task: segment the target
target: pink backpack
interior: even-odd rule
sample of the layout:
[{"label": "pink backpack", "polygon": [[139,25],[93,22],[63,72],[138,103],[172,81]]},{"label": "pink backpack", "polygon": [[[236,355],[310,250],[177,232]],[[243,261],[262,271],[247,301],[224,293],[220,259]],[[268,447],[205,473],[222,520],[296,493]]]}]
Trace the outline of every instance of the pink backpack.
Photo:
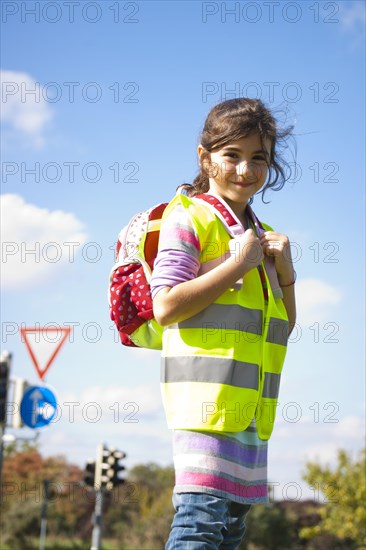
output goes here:
[{"label": "pink backpack", "polygon": [[[164,211],[169,203],[161,203],[144,212],[137,213],[120,232],[116,249],[116,262],[111,271],[109,289],[109,296],[110,316],[118,331],[123,345],[153,349],[161,349],[163,328],[154,319],[150,285],[151,276],[158,248],[161,220]],[[214,209],[215,213],[224,224],[230,235],[234,237],[243,232],[243,227],[231,214],[223,203],[215,195],[204,194],[194,197],[204,200]],[[255,224],[259,223],[255,217]]]},{"label": "pink backpack", "polygon": [[113,267],[110,277],[109,294],[110,317],[114,322],[119,333],[122,344],[127,346],[144,347],[152,349],[161,349],[162,328],[154,319],[150,286],[150,282],[154,261],[157,254],[161,220],[164,211],[168,203],[161,203],[144,212],[137,213],[120,232],[116,249],[116,263]]}]

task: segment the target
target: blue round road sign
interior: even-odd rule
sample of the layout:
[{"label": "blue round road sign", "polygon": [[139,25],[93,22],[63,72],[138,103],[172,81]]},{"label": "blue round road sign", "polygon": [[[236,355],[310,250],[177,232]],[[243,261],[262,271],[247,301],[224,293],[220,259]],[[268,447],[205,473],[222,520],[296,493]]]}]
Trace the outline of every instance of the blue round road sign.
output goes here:
[{"label": "blue round road sign", "polygon": [[21,418],[26,425],[32,428],[40,428],[50,423],[55,416],[57,411],[57,402],[54,393],[48,388],[44,386],[31,386],[25,393],[21,402],[20,409]]}]

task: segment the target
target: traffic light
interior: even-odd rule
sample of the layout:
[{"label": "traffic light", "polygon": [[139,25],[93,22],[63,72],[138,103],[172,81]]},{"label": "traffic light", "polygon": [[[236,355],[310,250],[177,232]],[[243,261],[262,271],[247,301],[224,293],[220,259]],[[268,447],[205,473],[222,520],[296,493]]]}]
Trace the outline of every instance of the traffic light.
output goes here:
[{"label": "traffic light", "polygon": [[85,468],[84,477],[84,482],[86,485],[94,488],[95,484],[95,461],[90,460],[89,459]]},{"label": "traffic light", "polygon": [[121,464],[121,460],[126,457],[126,453],[122,451],[116,450],[110,450],[110,454],[108,460],[108,461],[111,466],[113,473],[112,477],[108,481],[106,487],[108,489],[112,489],[117,486],[125,483],[125,479],[124,479],[118,474],[125,470],[125,465]]},{"label": "traffic light", "polygon": [[97,455],[95,475],[95,484],[97,488],[104,488],[108,490],[112,490],[115,487],[125,482],[125,480],[118,475],[125,469],[125,466],[120,463],[121,459],[125,458],[126,454],[122,451],[107,448],[105,445],[100,445],[97,451]]},{"label": "traffic light", "polygon": [[7,408],[7,401],[9,380],[11,356],[8,352],[4,352],[1,356],[0,361],[0,424],[6,424]]}]

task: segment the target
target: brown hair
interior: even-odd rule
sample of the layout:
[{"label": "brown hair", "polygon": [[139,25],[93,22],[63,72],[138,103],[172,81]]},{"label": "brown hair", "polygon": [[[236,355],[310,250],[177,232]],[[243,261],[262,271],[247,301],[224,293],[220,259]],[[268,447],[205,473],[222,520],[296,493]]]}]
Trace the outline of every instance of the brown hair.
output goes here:
[{"label": "brown hair", "polygon": [[191,196],[207,192],[209,188],[209,173],[204,165],[206,159],[210,160],[210,152],[221,148],[228,143],[254,133],[258,133],[263,147],[263,140],[267,138],[271,141],[271,149],[267,182],[261,191],[263,200],[264,192],[270,188],[279,191],[290,176],[290,170],[286,176],[286,168],[289,168],[288,163],[281,157],[279,150],[284,144],[287,137],[292,135],[293,126],[281,129],[272,113],[261,100],[248,98],[236,98],[219,103],[211,109],[206,119],[201,136],[200,141],[205,150],[200,158],[200,170],[192,184],[185,184],[178,186]]}]

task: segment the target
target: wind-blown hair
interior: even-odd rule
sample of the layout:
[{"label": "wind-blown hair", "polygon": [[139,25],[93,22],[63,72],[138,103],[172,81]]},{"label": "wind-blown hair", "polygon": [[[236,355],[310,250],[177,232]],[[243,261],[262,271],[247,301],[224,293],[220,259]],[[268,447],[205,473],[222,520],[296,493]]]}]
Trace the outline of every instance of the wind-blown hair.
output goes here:
[{"label": "wind-blown hair", "polygon": [[267,137],[271,143],[270,159],[268,165],[268,176],[265,184],[261,191],[263,200],[264,193],[269,189],[281,190],[290,175],[289,165],[280,154],[287,144],[286,139],[292,135],[293,125],[281,129],[274,116],[261,100],[248,98],[236,98],[219,103],[212,108],[206,119],[200,139],[200,143],[205,149],[200,160],[200,171],[191,184],[183,184],[178,187],[183,188],[185,193],[192,196],[209,191],[209,171],[206,160],[210,161],[210,153],[221,148],[231,142],[255,133],[259,133],[261,144],[263,149],[263,142]]}]

